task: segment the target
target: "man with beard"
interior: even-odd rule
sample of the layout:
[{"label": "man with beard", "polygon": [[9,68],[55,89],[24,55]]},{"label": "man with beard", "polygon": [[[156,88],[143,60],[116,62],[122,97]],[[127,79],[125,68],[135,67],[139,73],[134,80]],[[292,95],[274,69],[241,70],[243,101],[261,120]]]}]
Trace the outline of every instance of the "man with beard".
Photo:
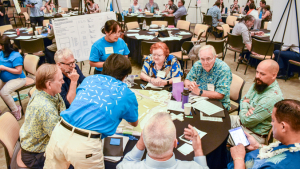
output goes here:
[{"label": "man with beard", "polygon": [[[250,134],[261,144],[265,143],[265,139],[269,132],[272,126],[271,124],[272,118],[271,120],[272,110],[275,103],[284,99],[280,88],[276,79],[277,74],[279,70],[279,66],[277,62],[273,60],[265,60],[260,62],[257,68],[256,73],[255,82],[250,88],[246,95],[241,99],[240,106],[240,110],[239,115],[230,115],[231,123],[231,127],[234,128],[240,126],[242,126],[245,131]],[[234,144],[231,138],[228,139],[229,144],[234,145]]]},{"label": "man with beard", "polygon": [[67,48],[62,48],[64,49],[58,50],[55,54],[54,59],[56,63],[62,72],[63,76],[64,84],[62,85],[60,94],[64,101],[67,109],[71,106],[70,105],[73,101],[76,95],[76,91],[77,87],[81,84],[85,77],[82,73],[78,66],[71,50]]}]

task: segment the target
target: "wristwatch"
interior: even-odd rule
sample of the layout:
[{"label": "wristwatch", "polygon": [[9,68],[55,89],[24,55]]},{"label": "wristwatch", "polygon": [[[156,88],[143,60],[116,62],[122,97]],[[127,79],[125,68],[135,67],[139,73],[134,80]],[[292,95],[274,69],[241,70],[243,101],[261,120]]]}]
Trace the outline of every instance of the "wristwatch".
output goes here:
[{"label": "wristwatch", "polygon": [[199,96],[201,96],[203,94],[203,90],[201,88],[200,91]]},{"label": "wristwatch", "polygon": [[169,82],[169,81],[167,81],[167,85],[171,84]]}]

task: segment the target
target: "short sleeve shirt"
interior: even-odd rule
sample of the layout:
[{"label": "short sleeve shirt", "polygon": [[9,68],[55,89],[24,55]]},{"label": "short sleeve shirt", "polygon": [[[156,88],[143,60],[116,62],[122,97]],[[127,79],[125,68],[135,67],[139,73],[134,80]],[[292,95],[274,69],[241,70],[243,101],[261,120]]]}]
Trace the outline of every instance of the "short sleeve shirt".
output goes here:
[{"label": "short sleeve shirt", "polygon": [[212,26],[215,27],[217,26],[219,22],[218,20],[222,19],[221,18],[221,13],[220,9],[216,6],[211,7],[208,11],[207,14],[208,15],[212,16]]},{"label": "short sleeve shirt", "polygon": [[[21,65],[22,67],[23,63],[23,58],[20,54],[19,52],[12,51],[10,55],[7,57],[5,57],[3,51],[1,51],[0,54],[0,65],[6,66],[6,67],[10,68],[14,68]],[[7,71],[0,71],[0,79],[4,82],[8,82],[10,80],[20,78],[24,78],[26,77],[23,71],[22,72],[21,74],[14,74]]]},{"label": "short sleeve shirt", "polygon": [[233,3],[230,7],[230,11],[234,13],[239,13],[240,5],[238,3],[237,6],[239,8],[234,8],[233,9],[234,5]]},{"label": "short sleeve shirt", "polygon": [[[173,55],[169,55],[166,59],[162,68],[160,71],[164,71],[165,73],[165,77],[160,79],[169,80],[174,77],[181,77],[183,74],[179,63],[177,59]],[[151,77],[157,78],[157,74],[158,70],[155,69],[155,63],[153,60],[152,55],[150,55],[146,57],[142,70],[144,73]]]},{"label": "short sleeve shirt", "polygon": [[174,4],[170,6],[169,5],[169,10],[173,10],[173,14],[174,13],[177,11],[178,7]]},{"label": "short sleeve shirt", "polygon": [[199,86],[200,84],[199,89],[206,90],[208,90],[207,85],[208,84],[213,84],[216,92],[217,92],[224,95],[224,96],[220,101],[223,105],[225,109],[229,110],[230,108],[230,87],[232,79],[232,74],[229,66],[224,62],[218,59],[216,59],[214,65],[210,71],[208,72],[204,69],[200,60],[195,63],[190,71],[187,76],[186,79],[190,81],[195,81]]},{"label": "short sleeve shirt", "polygon": [[130,9],[134,8],[134,12],[138,12],[138,11],[143,9],[141,7],[140,4],[137,4],[136,6],[133,4],[132,3],[130,7],[132,8]]},{"label": "short sleeve shirt", "polygon": [[35,4],[33,8],[30,8],[30,17],[39,17],[44,16],[44,12],[39,9],[43,6],[43,1],[47,2],[50,0],[26,0],[25,4],[26,2],[26,4],[30,4],[34,3]]},{"label": "short sleeve shirt", "polygon": [[179,19],[180,21],[181,16],[186,15],[187,15],[187,11],[185,7],[184,6],[180,6],[182,7],[179,7],[177,11],[174,13],[173,14],[175,18],[175,19],[176,24]]},{"label": "short sleeve shirt", "polygon": [[61,113],[61,117],[67,122],[72,125],[78,128],[94,131],[102,133],[102,138],[109,136],[114,134],[120,122],[124,119],[128,122],[134,122],[138,120],[138,105],[136,97],[134,93],[129,89],[125,83],[110,76],[100,74],[86,77],[82,83],[77,89],[76,97],[69,108]]},{"label": "short sleeve shirt", "polygon": [[145,9],[148,9],[146,10],[151,11],[151,7],[155,8],[153,9],[155,10],[159,10],[159,8],[158,4],[154,2],[152,6],[151,6],[149,2],[145,5]]},{"label": "short sleeve shirt", "polygon": [[244,45],[245,44],[252,44],[252,40],[251,33],[247,27],[244,22],[239,22],[241,23],[237,23],[234,27],[232,31],[232,34],[235,35],[242,35]]},{"label": "short sleeve shirt", "polygon": [[[89,60],[93,62],[104,62],[110,55],[114,53],[124,55],[128,55],[130,52],[126,44],[123,39],[119,38],[117,42],[110,43],[105,40],[105,36],[101,38],[93,44],[91,50]],[[96,70],[101,71],[102,71],[102,67],[100,68],[96,67]]]}]

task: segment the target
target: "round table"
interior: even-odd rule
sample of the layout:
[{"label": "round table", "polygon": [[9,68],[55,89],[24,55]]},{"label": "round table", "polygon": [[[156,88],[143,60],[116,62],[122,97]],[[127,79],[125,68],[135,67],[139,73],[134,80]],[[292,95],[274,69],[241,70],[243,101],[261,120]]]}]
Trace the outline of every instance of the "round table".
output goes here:
[{"label": "round table", "polygon": [[[156,37],[151,40],[148,40],[138,39],[134,36],[126,36],[129,34],[133,34],[131,33],[142,35],[154,35],[152,34],[147,33],[152,31],[141,30],[138,32],[129,32],[125,31],[124,36],[125,34],[124,39],[127,44],[130,51],[129,57],[130,57],[134,60],[141,65],[143,65],[143,58],[141,55],[141,41],[158,42],[160,42],[160,40]],[[166,43],[169,48],[170,52],[176,52],[181,50],[181,47],[184,41],[190,41],[194,33],[190,32],[191,34],[189,35],[182,35],[182,40],[162,41]],[[190,31],[187,31],[182,29],[179,29],[175,30],[170,30],[173,36],[174,35],[181,31],[188,32]]]},{"label": "round table", "polygon": [[[207,133],[201,140],[203,152],[207,159],[207,163],[210,168],[223,168],[227,166],[226,162],[227,153],[226,147],[227,139],[229,134],[228,130],[231,128],[230,122],[230,118],[227,110],[224,109],[225,113],[225,117],[223,118],[223,122],[216,122],[206,121],[200,120],[200,115],[198,110],[196,110],[196,114],[194,114],[192,109],[193,118],[185,118],[183,122],[176,120],[173,121],[176,127],[176,138],[180,137],[183,133],[185,128],[190,124],[198,129]],[[178,139],[179,144],[174,150],[175,158],[180,160],[187,161],[192,161],[194,157],[194,151],[186,156],[185,156],[176,149],[186,143]],[[132,141],[130,140],[126,146],[124,153],[124,155],[130,151],[131,151],[137,142],[138,141]],[[138,83],[131,88],[136,89],[140,89],[140,83],[145,85],[148,83],[139,79],[135,79],[135,83]],[[110,169],[117,165],[116,163],[112,163],[105,160],[105,167]],[[217,100],[207,100],[219,106],[223,105]],[[183,113],[181,112],[169,111],[175,114]],[[165,90],[169,89],[171,85],[164,88]],[[143,159],[145,158],[145,152]]]}]

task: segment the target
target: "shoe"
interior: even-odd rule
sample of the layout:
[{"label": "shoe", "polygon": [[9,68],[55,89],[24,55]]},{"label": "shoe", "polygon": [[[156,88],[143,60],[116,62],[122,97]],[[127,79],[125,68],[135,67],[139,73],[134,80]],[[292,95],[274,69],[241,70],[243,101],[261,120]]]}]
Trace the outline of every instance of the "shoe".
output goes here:
[{"label": "shoe", "polygon": [[18,122],[20,120],[22,116],[21,109],[22,109],[21,106],[17,106],[18,110],[14,111],[11,112],[17,120]]},{"label": "shoe", "polygon": [[243,58],[239,58],[238,61],[238,63],[242,64],[243,62]]}]

